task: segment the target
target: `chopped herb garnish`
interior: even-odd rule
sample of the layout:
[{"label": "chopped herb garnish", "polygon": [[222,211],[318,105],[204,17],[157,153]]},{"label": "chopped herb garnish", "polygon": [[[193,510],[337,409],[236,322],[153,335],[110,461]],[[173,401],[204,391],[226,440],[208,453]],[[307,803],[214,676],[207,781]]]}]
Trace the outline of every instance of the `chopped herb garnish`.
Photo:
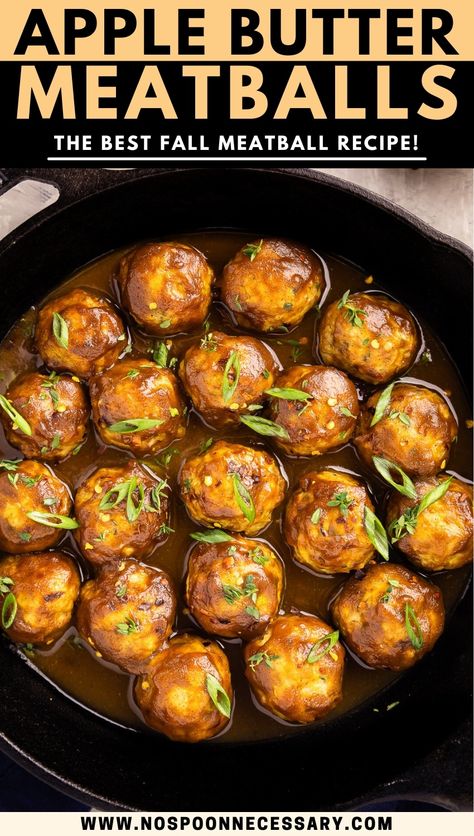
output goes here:
[{"label": "chopped herb garnish", "polygon": [[249,258],[251,262],[254,260],[261,250],[263,245],[263,239],[259,239],[261,240],[256,244],[252,243],[246,245],[242,250],[243,254],[244,254]]},{"label": "chopped herb garnish", "polygon": [[213,703],[219,712],[228,718],[230,718],[231,710],[231,703],[228,695],[218,679],[214,675],[207,673],[205,682],[207,691]]},{"label": "chopped herb garnish", "polygon": [[28,542],[30,541],[32,536],[29,532],[25,531],[21,531],[19,535],[22,542]]},{"label": "chopped herb garnish", "polygon": [[68,349],[69,335],[69,330],[66,322],[58,312],[54,312],[53,317],[52,328],[55,339],[59,346],[67,350]]},{"label": "chopped herb garnish", "polygon": [[214,439],[212,438],[208,438],[208,439],[203,441],[199,446],[199,453],[203,453],[209,449],[212,445],[214,443]]},{"label": "chopped herb garnish", "polygon": [[139,374],[139,370],[135,369],[130,369],[125,376],[125,378],[135,379]]},{"label": "chopped herb garnish", "polygon": [[424,643],[422,630],[416,615],[412,607],[409,603],[405,603],[405,627],[411,643],[416,650],[420,650],[423,646]]},{"label": "chopped herb garnish", "polygon": [[18,429],[24,434],[30,437],[32,436],[32,430],[30,425],[26,420],[13,406],[10,400],[3,395],[0,395],[0,405],[13,422],[12,430]]},{"label": "chopped herb garnish", "polygon": [[156,485],[153,488],[150,494],[152,504],[156,509],[159,513],[161,510],[161,500],[167,498],[165,492],[169,489],[169,485],[167,481],[160,479]]},{"label": "chopped herb garnish", "polygon": [[165,523],[162,523],[158,531],[158,535],[161,536],[168,535],[166,534],[174,533],[174,529]]},{"label": "chopped herb garnish", "polygon": [[241,415],[239,419],[241,423],[242,423],[259,434],[265,436],[282,438],[283,439],[289,440],[289,435],[286,429],[273,421],[258,416],[246,415]]},{"label": "chopped herb garnish", "polygon": [[319,508],[318,507],[313,513],[311,517],[311,523],[316,525],[317,523],[318,525],[322,512],[323,511]]},{"label": "chopped herb garnish", "polygon": [[140,631],[140,626],[138,620],[137,622],[131,614],[130,616],[126,617],[124,622],[120,623],[116,626],[116,632],[122,635],[129,635],[136,632]]},{"label": "chopped herb garnish", "polygon": [[13,586],[14,582],[10,577],[0,577],[0,594],[7,594],[11,591],[10,587]]},{"label": "chopped herb garnish", "polygon": [[384,414],[390,403],[391,396],[393,388],[395,384],[391,382],[381,393],[377,401],[374,414],[370,424],[371,427],[378,423],[384,415]]},{"label": "chopped herb garnish", "polygon": [[339,630],[327,634],[319,639],[312,647],[307,657],[306,662],[310,664],[314,664],[322,658],[328,653],[332,655],[331,650],[338,641],[339,637]]},{"label": "chopped herb garnish", "polygon": [[226,542],[234,539],[231,536],[225,532],[221,530],[216,529],[208,532],[194,532],[190,534],[191,538],[199,542],[210,543],[210,544]]},{"label": "chopped herb garnish", "polygon": [[5,630],[7,630],[13,625],[17,612],[17,601],[13,592],[9,591],[6,596],[3,602],[1,615],[2,625]]},{"label": "chopped herb garnish", "polygon": [[253,605],[250,605],[245,608],[245,613],[247,614],[256,620],[260,619],[260,613],[257,607]]},{"label": "chopped herb garnish", "polygon": [[152,354],[154,362],[160,367],[166,368],[168,363],[168,356],[169,352],[167,347],[164,342],[156,341],[153,349]]},{"label": "chopped herb garnish", "polygon": [[350,507],[354,502],[356,500],[348,498],[347,492],[340,492],[335,494],[331,500],[326,504],[330,507],[339,507],[342,514],[344,518],[346,518]]},{"label": "chopped herb garnish", "polygon": [[356,419],[357,416],[352,413],[347,407],[343,406],[342,405],[339,409],[340,413],[346,417],[350,417],[351,418]]},{"label": "chopped herb garnish", "polygon": [[55,497],[48,497],[43,500],[43,504],[48,507],[54,506],[58,503],[58,499]]},{"label": "chopped herb garnish", "polygon": [[241,598],[244,594],[242,590],[234,585],[228,584],[222,584],[222,592],[225,599],[228,604],[231,605]]},{"label": "chopped herb garnish", "polygon": [[365,317],[366,313],[363,309],[357,308],[354,304],[349,301],[350,290],[347,290],[337,305],[338,309],[345,308],[344,316],[349,323],[358,327],[362,327],[363,323],[361,317]]},{"label": "chopped herb garnish", "polygon": [[222,395],[224,402],[228,402],[234,394],[238,384],[240,375],[240,360],[238,351],[233,351],[230,356],[225,366],[222,384]]},{"label": "chopped herb garnish", "polygon": [[19,465],[22,460],[20,458],[15,460],[4,460],[0,461],[0,469],[4,469],[4,470],[13,472],[17,470]]},{"label": "chopped herb garnish", "polygon": [[67,530],[71,530],[79,528],[79,524],[76,519],[71,518],[67,516],[45,512],[35,511],[27,512],[26,516],[35,522],[50,527]]},{"label": "chopped herb garnish", "polygon": [[124,598],[127,594],[127,587],[125,584],[121,584],[119,583],[116,587],[116,596],[120,599]]},{"label": "chopped herb garnish", "polygon": [[276,654],[270,654],[266,651],[259,651],[249,657],[248,661],[249,667],[253,670],[260,664],[264,662],[267,667],[272,668],[274,660],[280,657]]},{"label": "chopped herb garnish", "polygon": [[108,429],[112,432],[123,434],[129,434],[154,428],[162,424],[164,420],[144,418],[132,418],[120,421],[108,426]]},{"label": "chopped herb garnish", "polygon": [[307,402],[308,400],[313,398],[313,396],[302,390],[294,388],[282,388],[276,387],[265,390],[265,394],[269,395],[273,397],[286,400]]},{"label": "chopped herb garnish", "polygon": [[170,319],[164,319],[159,323],[159,327],[163,329],[166,329],[170,327],[171,325],[172,324]]},{"label": "chopped herb garnish", "polygon": [[9,473],[7,477],[9,482],[13,485],[12,486],[16,487],[19,478],[19,474],[17,473],[15,474]]},{"label": "chopped herb garnish", "polygon": [[156,457],[157,463],[164,467],[168,467],[170,463],[173,456],[179,454],[180,451],[176,448],[169,449],[159,456]]},{"label": "chopped herb garnish", "polygon": [[[416,490],[411,479],[396,463],[377,456],[373,456],[372,460],[376,469],[386,482],[396,489],[401,494],[411,499],[416,499]],[[402,484],[395,482],[390,471],[394,471],[402,478]]]},{"label": "chopped herb garnish", "polygon": [[388,417],[393,420],[398,419],[406,426],[410,426],[411,422],[409,417],[406,412],[393,411],[390,412]]},{"label": "chopped herb garnish", "polygon": [[452,481],[453,477],[451,476],[440,484],[426,493],[418,504],[405,510],[401,516],[390,523],[388,530],[391,536],[391,542],[395,543],[407,534],[410,535],[414,534],[417,524],[417,520],[421,513],[434,503],[443,497],[448,490]]},{"label": "chopped herb garnish", "polygon": [[19,477],[21,481],[26,487],[31,488],[35,486],[38,482],[40,480],[41,476],[35,477],[31,477],[21,473]]},{"label": "chopped herb garnish", "polygon": [[387,603],[390,598],[394,588],[399,588],[401,584],[397,581],[389,578],[388,586],[386,591],[380,600],[383,603]]},{"label": "chopped herb garnish", "polygon": [[200,347],[205,350],[212,352],[217,349],[217,341],[213,336],[212,332],[206,332],[200,343]]},{"label": "chopped herb garnish", "polygon": [[253,523],[255,519],[256,513],[255,507],[251,495],[243,483],[242,483],[240,475],[237,473],[233,473],[232,477],[234,496],[240,509],[246,518],[251,523]]},{"label": "chopped herb garnish", "polygon": [[175,407],[169,407],[169,412],[171,417],[175,417],[179,416],[179,409]]},{"label": "chopped herb garnish", "polygon": [[264,369],[262,373],[262,374],[265,379],[269,379],[270,375],[270,372],[266,369]]},{"label": "chopped herb garnish", "polygon": [[260,547],[256,547],[250,551],[249,554],[254,562],[258,564],[263,566],[269,562],[269,557],[265,555]]},{"label": "chopped herb garnish", "polygon": [[55,433],[51,442],[51,450],[56,450],[59,446],[61,441],[61,437],[59,433]]},{"label": "chopped herb garnish", "polygon": [[376,550],[385,560],[389,560],[389,550],[387,536],[385,529],[381,522],[371,509],[366,505],[364,508],[364,522],[365,530],[370,541]]},{"label": "chopped herb garnish", "polygon": [[425,349],[421,355],[419,362],[421,364],[427,364],[432,362],[432,355],[430,349]]}]

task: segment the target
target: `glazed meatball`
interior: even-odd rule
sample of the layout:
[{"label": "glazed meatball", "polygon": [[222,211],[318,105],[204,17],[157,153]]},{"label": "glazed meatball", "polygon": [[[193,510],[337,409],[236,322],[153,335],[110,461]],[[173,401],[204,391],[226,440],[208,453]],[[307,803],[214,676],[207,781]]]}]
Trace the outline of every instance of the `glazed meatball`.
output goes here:
[{"label": "glazed meatball", "polygon": [[272,386],[278,369],[275,359],[268,348],[259,340],[249,337],[228,336],[220,332],[210,332],[201,341],[188,349],[180,365],[179,374],[185,389],[197,410],[208,424],[218,427],[239,423],[239,415],[258,410],[263,404],[266,390]]},{"label": "glazed meatball", "polygon": [[135,698],[147,724],[172,739],[185,742],[195,742],[213,737],[228,724],[231,711],[233,695],[228,659],[217,643],[184,633],[174,637],[155,660],[153,665],[135,684]]},{"label": "glazed meatball", "polygon": [[[43,550],[55,546],[64,533],[63,529],[50,524],[61,521],[55,515],[68,516],[72,506],[72,499],[68,488],[47,466],[35,461],[0,461],[0,549],[12,553],[23,553]],[[70,519],[70,526],[74,527],[74,521]],[[31,518],[30,514],[36,515],[36,520]]]},{"label": "glazed meatball", "polygon": [[123,257],[120,265],[119,282],[123,306],[145,332],[150,334],[165,335],[193,329],[199,326],[207,316],[211,300],[211,287],[214,280],[214,274],[204,255],[197,249],[187,244],[172,242],[146,244],[138,247]]},{"label": "glazed meatball", "polygon": [[246,647],[244,653],[246,665],[245,673],[257,701],[271,713],[286,721],[296,723],[310,723],[323,717],[333,709],[342,697],[342,683],[345,651],[338,641],[338,633],[316,616],[299,613],[294,613],[276,617],[263,635],[251,641]]},{"label": "glazed meatball", "polygon": [[271,520],[273,511],[284,497],[285,482],[273,457],[263,450],[218,440],[207,452],[189,458],[184,464],[179,475],[179,485],[183,501],[190,516],[197,522],[209,527],[226,528],[251,535],[260,532]]},{"label": "glazed meatball", "polygon": [[360,481],[347,473],[328,469],[308,473],[302,477],[286,508],[284,527],[285,536],[296,560],[314,570],[326,574],[340,573],[363,568],[374,558],[374,549],[365,529],[365,508],[374,509],[365,487]]},{"label": "glazed meatball", "polygon": [[79,572],[72,558],[61,552],[46,552],[37,554],[19,555],[10,555],[0,560],[0,603],[2,610],[2,623],[7,634],[12,641],[40,645],[49,645],[61,636],[70,624],[74,606],[79,593],[80,581]]},{"label": "glazed meatball", "polygon": [[[270,417],[281,429],[285,435],[277,438],[277,444],[288,453],[298,456],[315,456],[339,446],[348,441],[354,430],[359,410],[358,398],[355,386],[343,372],[331,367],[297,365],[283,372],[276,381],[276,390],[280,390],[281,396],[272,396],[270,404]],[[301,400],[287,399],[288,391],[294,395],[295,390],[301,392]]]},{"label": "glazed meatball", "polygon": [[389,399],[379,420],[372,426],[381,392],[377,391],[367,401],[360,415],[356,430],[355,444],[361,457],[368,465],[373,467],[372,457],[377,456],[394,463],[410,476],[422,478],[434,475],[437,471],[446,467],[451,444],[458,433],[456,421],[445,400],[437,392],[422,386],[401,383],[394,386]]},{"label": "glazed meatball", "polygon": [[430,651],[441,634],[444,626],[444,605],[440,589],[404,567],[391,563],[371,565],[362,578],[353,577],[347,581],[332,607],[332,615],[348,646],[369,666],[399,671],[410,667]]},{"label": "glazed meatball", "polygon": [[46,365],[53,369],[69,371],[87,380],[92,374],[99,373],[113,364],[125,348],[127,339],[124,325],[112,304],[103,296],[95,292],[82,289],[75,289],[46,303],[38,312],[35,334],[36,345],[41,356]]},{"label": "glazed meatball", "polygon": [[64,459],[83,443],[86,435],[89,416],[89,408],[83,388],[77,378],[60,376],[53,372],[48,376],[34,371],[20,376],[9,387],[6,396],[10,404],[22,417],[27,422],[27,427],[11,418],[5,410],[0,413],[8,441],[26,456],[37,458],[47,461],[56,461]]},{"label": "glazed meatball", "polygon": [[191,552],[186,583],[186,598],[191,614],[206,632],[228,638],[241,637],[249,639],[265,630],[269,621],[277,615],[283,591],[284,576],[282,563],[273,550],[265,543],[241,538],[231,538],[226,542],[210,544],[200,543]]},{"label": "glazed meatball", "polygon": [[356,293],[351,295],[347,291],[342,298],[328,306],[324,312],[319,327],[319,352],[325,364],[334,365],[359,378],[370,383],[377,384],[383,383],[405,372],[414,361],[419,347],[419,337],[416,323],[407,309],[399,303],[381,294]]},{"label": "glazed meatball", "polygon": [[95,651],[97,656],[115,664],[128,673],[139,673],[145,670],[152,656],[160,650],[172,630],[176,607],[176,597],[170,578],[161,570],[141,564],[133,560],[125,560],[117,564],[104,565],[96,579],[86,582],[81,590],[76,617],[78,631]]},{"label": "glazed meatball", "polygon": [[104,443],[128,450],[139,456],[156,453],[168,445],[171,441],[182,437],[186,430],[185,419],[186,409],[180,394],[177,379],[169,369],[160,367],[152,361],[141,358],[121,360],[110,370],[92,378],[90,382],[90,392],[94,423]]},{"label": "glazed meatball", "polygon": [[243,247],[224,268],[222,283],[222,299],[239,325],[264,332],[299,324],[307,312],[319,302],[324,284],[322,263],[311,250],[299,244],[277,239],[261,239]]},{"label": "glazed meatball", "polygon": [[146,558],[170,529],[167,525],[169,498],[169,488],[166,481],[133,461],[126,465],[101,468],[93,472],[80,486],[75,496],[75,509],[79,527],[74,533],[83,554],[90,563],[97,565],[129,557],[140,559]]},{"label": "glazed meatball", "polygon": [[[416,500],[409,500],[395,491],[390,498],[387,510],[388,531],[393,541],[411,562],[423,570],[434,571],[455,569],[471,562],[473,554],[473,529],[472,486],[453,478],[449,479],[443,476],[414,482],[417,496]],[[448,480],[449,486],[446,493],[419,513],[420,502],[432,492],[441,489]]]}]

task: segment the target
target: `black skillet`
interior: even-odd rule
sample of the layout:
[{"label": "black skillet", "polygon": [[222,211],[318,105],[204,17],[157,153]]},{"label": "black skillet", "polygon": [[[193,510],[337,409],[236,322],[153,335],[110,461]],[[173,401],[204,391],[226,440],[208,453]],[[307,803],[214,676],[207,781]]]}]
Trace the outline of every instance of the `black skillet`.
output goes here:
[{"label": "black skillet", "polygon": [[[364,801],[385,796],[428,797],[452,809],[470,809],[471,624],[473,607],[468,593],[459,604],[434,652],[390,687],[383,700],[400,703],[395,711],[374,713],[374,701],[368,701],[350,713],[274,743],[176,745],[159,736],[122,729],[104,721],[73,703],[34,673],[5,643],[1,648],[0,679],[0,747],[35,774],[72,795],[99,808],[154,810],[260,811],[274,809],[292,811],[351,809]],[[384,278],[383,285],[422,314],[450,351],[465,381],[470,381],[472,286],[472,254],[467,247],[433,230],[413,216],[362,189],[311,170],[205,169],[112,171],[82,169],[7,170],[9,178],[29,175],[56,182],[62,191],[58,203],[8,237],[0,246],[0,331],[2,335],[21,314],[77,267],[105,252],[137,240],[206,228],[239,228],[292,237],[343,256]]]}]

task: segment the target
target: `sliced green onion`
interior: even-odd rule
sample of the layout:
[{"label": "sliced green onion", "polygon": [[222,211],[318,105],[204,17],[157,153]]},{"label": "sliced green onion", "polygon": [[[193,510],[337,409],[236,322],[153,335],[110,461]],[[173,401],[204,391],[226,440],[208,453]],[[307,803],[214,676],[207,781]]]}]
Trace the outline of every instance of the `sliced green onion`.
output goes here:
[{"label": "sliced green onion", "polygon": [[6,596],[3,602],[1,617],[2,621],[2,625],[5,630],[7,630],[13,625],[18,609],[16,597],[11,591]]},{"label": "sliced green onion", "polygon": [[311,523],[315,525],[319,522],[321,515],[322,511],[321,508],[317,508],[313,513],[311,517]]},{"label": "sliced green onion", "polygon": [[164,423],[164,420],[143,418],[131,418],[129,419],[120,421],[108,426],[108,429],[112,432],[123,434],[130,434],[138,431],[142,431],[154,428]]},{"label": "sliced green onion", "polygon": [[312,647],[308,655],[306,660],[309,664],[313,664],[318,661],[331,651],[334,646],[338,641],[339,637],[339,630],[327,634],[317,641]]},{"label": "sliced green onion", "polygon": [[22,460],[20,458],[15,460],[4,460],[0,461],[0,469],[4,469],[4,470],[13,472],[17,470],[19,465]]},{"label": "sliced green onion", "polygon": [[[416,490],[412,481],[396,463],[377,456],[373,456],[372,459],[374,466],[386,482],[396,489],[401,494],[411,499],[416,499]],[[393,470],[401,476],[402,480],[402,484],[396,483],[389,472]]]},{"label": "sliced green onion", "polygon": [[389,560],[389,549],[387,535],[384,527],[379,519],[368,506],[364,506],[364,524],[367,535],[372,544],[376,550],[385,560]]},{"label": "sliced green onion", "polygon": [[32,430],[29,424],[26,420],[13,406],[10,400],[3,395],[0,395],[0,405],[13,422],[13,428],[17,428],[24,434],[30,437],[32,436]]},{"label": "sliced green onion", "polygon": [[218,711],[226,717],[230,719],[231,709],[231,704],[229,696],[217,678],[213,675],[208,673],[206,676],[206,688],[211,699]]},{"label": "sliced green onion", "polygon": [[302,390],[294,388],[283,388],[276,387],[265,390],[265,394],[269,395],[273,397],[286,400],[305,401],[312,398],[313,396]]},{"label": "sliced green onion", "polygon": [[448,490],[454,477],[450,475],[450,477],[424,495],[417,507],[417,517],[430,506],[444,496]]},{"label": "sliced green onion", "polygon": [[381,419],[390,403],[391,396],[393,388],[395,384],[393,382],[383,390],[378,398],[374,414],[372,420],[370,424],[371,427],[378,423]]},{"label": "sliced green onion", "polygon": [[53,317],[52,330],[57,343],[64,349],[68,349],[69,333],[68,325],[61,315],[57,312],[53,312]]},{"label": "sliced green onion", "polygon": [[109,510],[115,507],[126,498],[128,493],[130,479],[128,481],[114,485],[103,497],[99,505],[99,510]]},{"label": "sliced green onion", "polygon": [[154,349],[152,354],[154,362],[160,367],[166,368],[168,361],[168,349],[164,342],[157,342]]},{"label": "sliced green onion", "polygon": [[221,530],[215,530],[207,532],[194,532],[190,534],[191,538],[196,541],[210,544],[226,542],[233,540],[233,537]]},{"label": "sliced green onion", "polygon": [[405,627],[411,643],[416,650],[420,650],[423,646],[424,643],[422,630],[418,620],[414,611],[410,604],[406,602],[405,607]]},{"label": "sliced green onion", "polygon": [[[225,366],[222,385],[222,392],[223,400],[227,403],[234,394],[238,384],[240,375],[240,360],[238,351],[233,351],[230,356]],[[229,379],[230,372],[233,372],[233,380]]]},{"label": "sliced green onion", "polygon": [[[130,481],[130,482],[127,494],[126,509],[127,520],[131,523],[135,522],[143,509],[145,500],[145,493],[143,483],[137,483],[137,479],[134,475]],[[136,505],[132,494],[137,488],[139,494],[139,498]]]},{"label": "sliced green onion", "polygon": [[250,260],[252,262],[261,250],[263,243],[263,239],[259,239],[261,240],[256,244],[251,243],[246,245],[242,250],[243,254],[245,254]]},{"label": "sliced green onion", "polygon": [[239,421],[259,434],[265,436],[281,438],[289,441],[289,435],[286,429],[273,421],[258,416],[246,415],[241,415]]},{"label": "sliced green onion", "polygon": [[60,529],[70,530],[79,528],[79,524],[76,519],[71,518],[67,516],[45,512],[35,511],[27,512],[26,516],[35,522],[47,526]]},{"label": "sliced green onion", "polygon": [[255,519],[256,513],[255,507],[250,493],[242,482],[238,473],[234,473],[232,476],[234,495],[240,509],[246,518],[251,523],[253,523]]}]

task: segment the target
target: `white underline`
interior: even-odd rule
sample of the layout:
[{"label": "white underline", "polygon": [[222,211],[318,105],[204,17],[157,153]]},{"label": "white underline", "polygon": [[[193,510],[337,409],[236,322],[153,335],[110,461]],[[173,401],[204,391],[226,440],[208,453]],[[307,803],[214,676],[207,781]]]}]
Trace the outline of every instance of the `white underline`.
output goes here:
[{"label": "white underline", "polygon": [[[145,157],[108,157],[110,156],[96,157],[61,156],[55,157],[47,157],[47,161],[57,162],[64,161],[70,162],[75,161],[102,162],[107,161],[118,162],[116,161],[131,162],[167,162],[206,161],[204,162],[248,161],[248,157],[207,157],[203,156],[185,157],[169,156],[153,157],[149,156]],[[307,156],[301,157],[288,156],[284,157],[261,157],[257,156],[253,158],[253,162],[283,162],[287,161],[310,162],[318,162],[327,161],[331,162],[348,161],[392,161],[396,162],[405,161],[427,161],[427,157],[395,157],[391,156],[387,157],[351,157],[347,156],[339,157],[311,157]]]}]

